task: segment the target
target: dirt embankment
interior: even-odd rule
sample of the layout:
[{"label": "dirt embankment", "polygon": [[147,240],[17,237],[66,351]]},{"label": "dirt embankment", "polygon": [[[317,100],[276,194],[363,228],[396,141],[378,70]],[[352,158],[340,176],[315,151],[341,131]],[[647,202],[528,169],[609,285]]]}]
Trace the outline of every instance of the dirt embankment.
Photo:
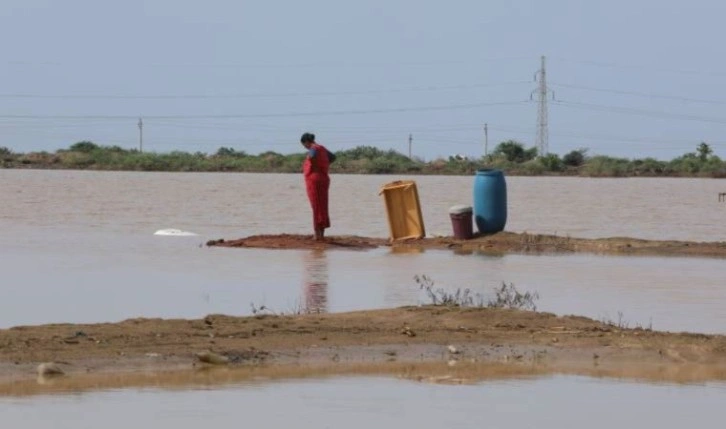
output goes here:
[{"label": "dirt embankment", "polygon": [[332,236],[327,238],[325,242],[316,242],[311,236],[286,234],[276,235],[258,235],[232,240],[219,239],[208,241],[207,246],[279,249],[339,249],[364,250],[382,247],[389,247],[394,251],[418,251],[428,249],[441,249],[459,252],[518,253],[571,253],[578,252],[619,255],[684,256],[715,257],[726,257],[726,242],[697,242],[645,240],[619,237],[596,239],[575,238],[562,236],[504,232],[494,234],[477,236],[469,240],[457,239],[453,237],[438,237],[392,242],[386,239],[354,236]]},{"label": "dirt embankment", "polygon": [[[553,314],[485,308],[464,308],[435,306],[329,314],[236,317],[212,315],[196,320],[132,319],[117,323],[82,325],[60,324],[22,327],[0,330],[0,395],[31,394],[56,389],[218,383],[258,378],[299,377],[314,375],[374,373],[399,375],[421,379],[464,380],[511,375],[528,375],[560,373],[676,381],[726,380],[726,336],[659,332],[640,329],[625,329],[581,317],[558,317]],[[37,366],[43,362],[54,362],[67,374],[59,378],[36,378]],[[209,351],[224,362],[220,366],[200,363],[200,353]],[[197,370],[210,366],[224,370],[203,375]]]}]

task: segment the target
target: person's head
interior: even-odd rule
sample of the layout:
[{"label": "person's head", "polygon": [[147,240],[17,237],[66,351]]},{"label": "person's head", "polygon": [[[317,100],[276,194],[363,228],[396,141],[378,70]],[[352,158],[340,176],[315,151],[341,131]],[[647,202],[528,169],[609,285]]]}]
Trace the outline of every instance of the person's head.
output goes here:
[{"label": "person's head", "polygon": [[309,148],[315,141],[315,135],[307,132],[302,135],[300,140],[302,145],[306,148]]}]

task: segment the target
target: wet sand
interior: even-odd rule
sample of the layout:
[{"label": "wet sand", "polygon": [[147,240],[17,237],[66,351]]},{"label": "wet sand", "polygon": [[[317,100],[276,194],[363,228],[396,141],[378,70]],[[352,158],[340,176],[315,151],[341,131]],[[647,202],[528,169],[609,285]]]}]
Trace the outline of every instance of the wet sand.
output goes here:
[{"label": "wet sand", "polygon": [[206,246],[278,249],[327,249],[367,250],[383,247],[388,247],[394,250],[412,250],[435,249],[451,250],[459,252],[510,253],[573,253],[577,252],[618,255],[679,256],[714,257],[721,258],[726,257],[726,242],[696,242],[647,240],[619,237],[595,239],[577,238],[563,236],[504,232],[494,234],[476,236],[469,240],[457,239],[453,237],[435,237],[391,242],[389,239],[353,236],[330,236],[323,242],[315,241],[312,236],[287,234],[275,235],[258,235],[231,240],[221,239],[208,241]]},{"label": "wet sand", "polygon": [[[559,373],[679,382],[699,382],[709,380],[726,380],[726,336],[659,332],[642,329],[627,329],[581,317],[558,317],[553,314],[504,309],[428,306],[333,314],[265,315],[242,317],[212,315],[196,320],[131,319],[122,322],[84,325],[62,324],[16,327],[0,331],[0,395],[21,395],[68,389],[78,390],[149,385],[173,387],[233,382],[247,380],[354,374],[379,374],[428,381],[461,383],[494,377],[539,375]],[[41,362],[56,362],[66,375],[50,378],[37,376],[36,369]],[[228,361],[219,366],[200,362],[197,354],[211,350]]]}]

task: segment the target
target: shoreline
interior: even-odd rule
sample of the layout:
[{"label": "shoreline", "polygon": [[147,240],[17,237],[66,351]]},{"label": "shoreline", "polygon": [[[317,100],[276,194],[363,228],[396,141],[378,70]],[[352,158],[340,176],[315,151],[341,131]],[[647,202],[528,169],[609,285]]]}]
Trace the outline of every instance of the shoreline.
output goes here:
[{"label": "shoreline", "polygon": [[[532,169],[522,165],[479,164],[455,165],[445,168],[446,164],[436,163],[432,165],[424,165],[414,171],[406,167],[380,172],[374,169],[361,170],[357,168],[336,169],[330,170],[333,175],[410,176],[435,176],[472,177],[478,169],[499,169],[508,177],[557,177],[589,179],[725,179],[726,174],[723,170],[692,173],[688,171],[672,171],[668,173],[636,170],[628,171],[615,170],[601,171],[587,171],[584,165],[557,171],[536,168]],[[63,164],[58,155],[46,154],[41,156],[49,156],[51,160],[44,162],[33,161],[29,163],[10,161],[4,162],[0,157],[0,170],[19,170],[118,172],[198,173],[215,173],[283,174],[300,175],[296,160],[295,167],[286,169],[274,167],[228,168],[215,165],[201,168],[185,165],[174,168],[161,168],[154,166],[125,167],[112,165],[98,165],[84,166]],[[170,154],[154,153],[157,158],[164,158]],[[24,158],[27,154],[14,154]],[[671,161],[661,160],[663,164]],[[81,152],[82,157],[88,155]]]},{"label": "shoreline", "polygon": [[[726,336],[652,331],[640,328],[628,329],[582,317],[506,309],[426,306],[326,314],[233,316],[209,315],[202,319],[131,319],[116,323],[22,326],[0,330],[0,396],[28,395],[58,391],[150,386],[165,387],[234,383],[256,380],[355,375],[397,376],[416,380],[460,384],[484,379],[511,376],[543,376],[561,374],[686,383],[726,380]],[[37,366],[45,362],[56,362],[65,374],[59,377],[38,377]],[[198,354],[210,352],[224,360],[218,365],[204,363]]]},{"label": "shoreline", "polygon": [[696,242],[669,240],[650,240],[622,237],[599,238],[593,239],[541,234],[505,232],[486,235],[476,235],[471,239],[467,240],[450,237],[430,237],[392,242],[383,238],[338,235],[326,237],[326,242],[317,242],[309,235],[288,234],[270,235],[257,235],[231,240],[224,239],[210,240],[205,244],[209,247],[251,248],[313,250],[367,250],[385,247],[390,248],[392,252],[418,252],[428,250],[451,250],[457,253],[468,254],[476,252],[498,254],[509,253],[532,254],[561,254],[584,253],[607,255],[634,256],[684,256],[726,258],[726,242]]}]

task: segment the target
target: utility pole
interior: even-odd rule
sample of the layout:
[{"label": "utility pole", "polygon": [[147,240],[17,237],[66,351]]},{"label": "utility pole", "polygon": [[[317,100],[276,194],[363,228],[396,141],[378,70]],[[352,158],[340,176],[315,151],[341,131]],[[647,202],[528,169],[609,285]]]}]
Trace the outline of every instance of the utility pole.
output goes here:
[{"label": "utility pole", "polygon": [[409,159],[412,159],[412,143],[413,139],[412,134],[409,134],[408,141],[408,155]]},{"label": "utility pole", "polygon": [[139,132],[139,150],[142,154],[143,150],[143,123],[142,118],[139,118],[138,124]]},{"label": "utility pole", "polygon": [[488,125],[486,122],[484,125],[484,134],[485,138],[484,143],[484,155],[487,156],[488,154]]},{"label": "utility pole", "polygon": [[549,91],[546,80],[546,60],[545,56],[541,56],[541,69],[535,73],[535,81],[540,82],[537,90],[538,96],[538,109],[537,132],[537,146],[539,156],[546,156],[548,153],[548,115],[547,96]]}]

